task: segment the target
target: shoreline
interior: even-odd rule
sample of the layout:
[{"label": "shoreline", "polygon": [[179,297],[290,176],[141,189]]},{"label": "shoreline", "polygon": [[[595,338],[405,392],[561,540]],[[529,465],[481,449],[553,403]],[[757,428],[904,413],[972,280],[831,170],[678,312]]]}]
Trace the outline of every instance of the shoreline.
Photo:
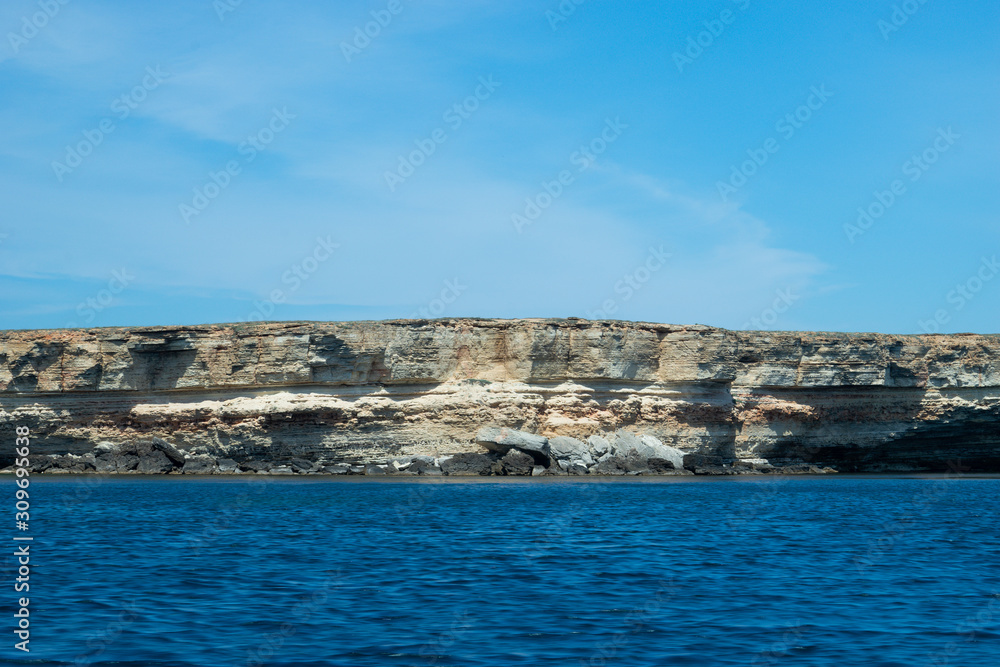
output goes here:
[{"label": "shoreline", "polygon": [[[1000,362],[1000,335],[899,336],[888,334],[734,331],[705,326],[569,319],[449,319],[352,322],[262,322],[253,324],[0,332],[0,433],[30,429],[32,471],[175,473],[209,474],[253,471],[344,474],[491,474],[498,475],[753,474],[942,471],[959,464],[970,471],[1000,472]],[[14,465],[13,454],[2,451],[0,469]]]},{"label": "shoreline", "polygon": [[[202,475],[112,474],[63,473],[51,475],[35,475],[31,477],[32,484],[65,481],[96,480],[103,482],[125,480],[149,482],[158,481],[202,481],[222,483],[286,481],[297,483],[345,482],[352,483],[415,483],[419,484],[512,483],[532,484],[571,483],[656,483],[739,482],[766,483],[772,480],[788,481],[801,479],[860,480],[893,479],[906,479],[936,481],[967,480],[1000,480],[1000,473],[890,473],[784,474],[724,476],[719,475],[579,476],[449,476],[423,477],[419,476],[311,475],[288,474]],[[14,473],[0,473],[0,479],[15,478]]]}]

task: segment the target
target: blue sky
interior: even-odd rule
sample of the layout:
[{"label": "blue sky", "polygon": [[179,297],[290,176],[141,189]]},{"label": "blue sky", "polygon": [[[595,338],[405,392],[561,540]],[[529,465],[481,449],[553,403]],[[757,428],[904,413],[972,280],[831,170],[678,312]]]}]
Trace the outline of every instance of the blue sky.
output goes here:
[{"label": "blue sky", "polygon": [[259,0],[154,3],[11,1],[0,8],[0,128],[0,328],[182,324],[267,319],[341,320],[428,316],[611,318],[763,329],[918,332],[997,332],[1000,181],[1000,4],[975,2],[765,3],[743,0],[679,3],[410,1],[265,3]]}]

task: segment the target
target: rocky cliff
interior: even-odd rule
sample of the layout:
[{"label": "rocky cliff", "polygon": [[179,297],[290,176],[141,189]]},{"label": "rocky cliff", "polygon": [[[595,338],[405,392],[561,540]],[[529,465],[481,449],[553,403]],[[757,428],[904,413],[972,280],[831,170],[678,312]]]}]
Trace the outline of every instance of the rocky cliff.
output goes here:
[{"label": "rocky cliff", "polygon": [[[11,465],[14,426],[31,427],[36,468],[91,470],[102,457],[118,456],[105,470],[137,470],[126,456],[156,455],[164,471],[180,468],[188,458],[213,471],[222,459],[230,468],[247,470],[266,462],[312,472],[336,464],[358,467],[421,460],[437,466],[451,454],[476,454],[495,458],[504,453],[476,434],[482,426],[508,428],[550,439],[564,435],[584,443],[589,436],[648,437],[683,454],[687,469],[709,471],[831,468],[842,471],[948,470],[949,465],[980,471],[1000,471],[1000,335],[905,335],[731,331],[708,327],[610,321],[447,319],[333,323],[307,322],[0,332],[0,427],[5,443],[0,467]],[[539,452],[530,453],[534,469],[546,463]],[[170,467],[167,446],[182,459]]]}]

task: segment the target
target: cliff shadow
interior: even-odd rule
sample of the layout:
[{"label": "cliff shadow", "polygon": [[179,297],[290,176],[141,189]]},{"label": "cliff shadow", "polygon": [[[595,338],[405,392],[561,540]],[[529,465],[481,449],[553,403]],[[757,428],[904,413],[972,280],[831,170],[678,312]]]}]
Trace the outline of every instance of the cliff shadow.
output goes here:
[{"label": "cliff shadow", "polygon": [[[813,390],[811,395],[796,395],[795,390],[756,390],[747,394],[755,400],[776,397],[800,409],[797,413],[782,414],[771,411],[765,426],[771,433],[753,433],[755,425],[740,423],[740,433],[757,443],[747,448],[750,456],[759,456],[778,464],[806,463],[834,467],[844,472],[947,471],[960,460],[962,466],[977,472],[1000,471],[1000,408],[946,407],[938,414],[928,415],[928,410],[936,401],[927,401],[927,390],[920,388],[870,388],[866,391],[856,388],[837,387]],[[743,399],[741,409],[753,408]]]}]

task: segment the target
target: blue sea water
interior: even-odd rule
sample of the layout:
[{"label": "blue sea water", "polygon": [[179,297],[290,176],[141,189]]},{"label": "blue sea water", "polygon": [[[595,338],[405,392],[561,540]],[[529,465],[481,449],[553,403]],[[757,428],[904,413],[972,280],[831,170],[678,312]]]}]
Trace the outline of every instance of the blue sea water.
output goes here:
[{"label": "blue sea water", "polygon": [[[817,477],[717,479],[513,480],[282,479],[256,476],[206,479],[90,477],[31,479],[30,654],[14,650],[15,564],[9,554],[4,562],[4,640],[0,663],[42,665],[503,665],[1000,665],[1000,479],[948,479]],[[14,481],[3,480],[13,513]]]}]

